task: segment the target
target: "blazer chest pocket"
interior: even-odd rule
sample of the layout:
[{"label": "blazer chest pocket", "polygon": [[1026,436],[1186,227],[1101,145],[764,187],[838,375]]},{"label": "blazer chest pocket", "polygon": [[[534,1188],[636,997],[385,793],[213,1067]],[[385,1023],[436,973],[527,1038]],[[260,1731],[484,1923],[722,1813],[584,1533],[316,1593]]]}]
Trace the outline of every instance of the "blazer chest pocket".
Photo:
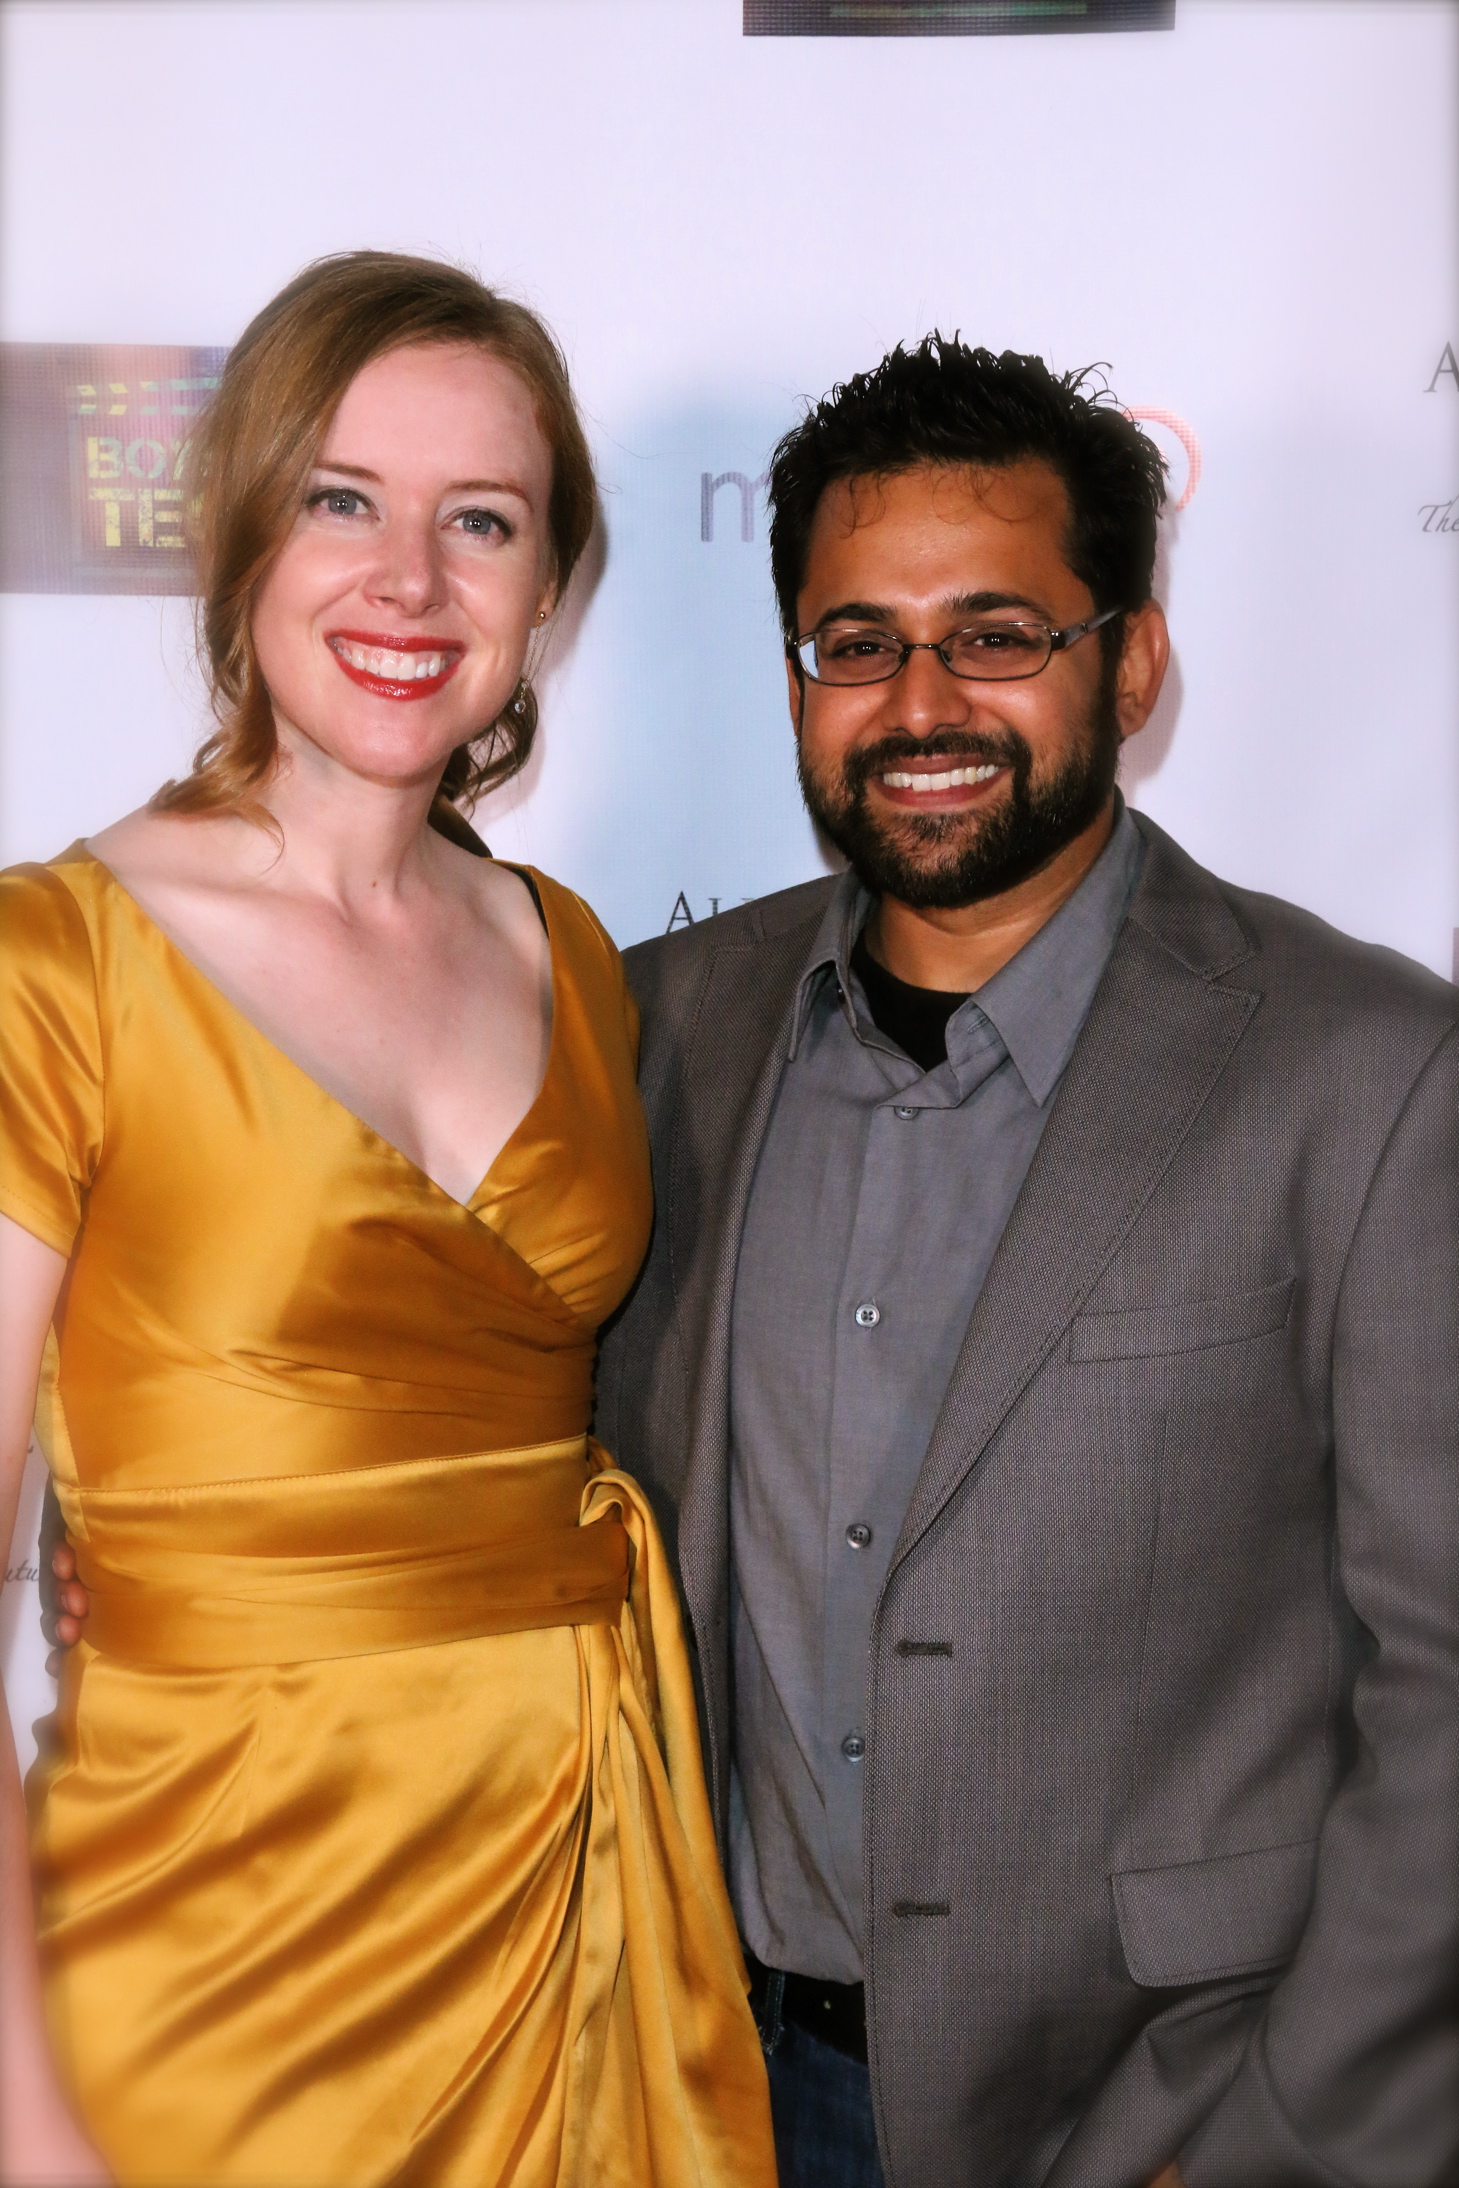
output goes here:
[{"label": "blazer chest pocket", "polygon": [[1306,1922],[1312,1897],[1317,1841],[1311,1840],[1174,1866],[1114,1874],[1112,1884],[1121,1946],[1131,1978],[1142,1987],[1174,1987],[1279,1965],[1292,1958]]},{"label": "blazer chest pocket", "polygon": [[1106,1314],[1080,1314],[1070,1327],[1069,1356],[1072,1361],[1095,1361],[1155,1356],[1207,1349],[1264,1335],[1284,1328],[1289,1316],[1296,1279],[1290,1278],[1254,1293]]}]

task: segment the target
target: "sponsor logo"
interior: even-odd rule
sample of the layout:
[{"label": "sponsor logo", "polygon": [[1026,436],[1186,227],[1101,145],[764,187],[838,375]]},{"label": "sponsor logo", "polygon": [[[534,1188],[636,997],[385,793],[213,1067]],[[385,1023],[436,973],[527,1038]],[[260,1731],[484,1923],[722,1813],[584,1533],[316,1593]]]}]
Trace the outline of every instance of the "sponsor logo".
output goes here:
[{"label": "sponsor logo", "polygon": [[1202,469],[1202,457],[1199,441],[1194,429],[1180,414],[1160,406],[1137,406],[1127,410],[1126,415],[1138,423],[1162,429],[1176,440],[1184,454],[1185,476],[1179,492],[1168,505],[1172,511],[1179,512],[1189,504],[1199,485]]},{"label": "sponsor logo", "polygon": [[[697,917],[691,908],[687,893],[681,889],[676,898],[665,931],[672,932],[678,928],[696,924],[701,919],[718,917],[727,900],[720,897],[708,897],[702,901],[709,907]],[[737,902],[741,904],[750,902],[749,897],[741,897]]]},{"label": "sponsor logo", "polygon": [[717,474],[707,471],[701,473],[700,498],[700,536],[703,543],[712,543],[715,536],[716,500],[722,488],[731,487],[737,490],[739,535],[741,542],[748,543],[753,540],[757,497],[762,494],[769,482],[768,469],[753,480],[743,471],[729,470]]},{"label": "sponsor logo", "polygon": [[1459,393],[1459,363],[1452,342],[1446,342],[1432,377],[1424,392],[1431,394],[1437,392],[1441,380],[1446,380],[1455,393]]},{"label": "sponsor logo", "polygon": [[[1418,515],[1422,531],[1429,534],[1459,533],[1459,493],[1444,500],[1436,500],[1419,506]],[[1444,344],[1430,380],[1424,390],[1425,394],[1436,394],[1442,385],[1459,395],[1459,362],[1453,341]]]},{"label": "sponsor logo", "polygon": [[1175,0],[941,0],[797,0],[744,0],[742,24],[744,36],[964,36],[1169,29],[1174,24]]},{"label": "sponsor logo", "polygon": [[193,587],[182,524],[191,422],[217,384],[226,350],[153,346],[0,344],[0,487],[0,589],[14,592],[184,594]]}]

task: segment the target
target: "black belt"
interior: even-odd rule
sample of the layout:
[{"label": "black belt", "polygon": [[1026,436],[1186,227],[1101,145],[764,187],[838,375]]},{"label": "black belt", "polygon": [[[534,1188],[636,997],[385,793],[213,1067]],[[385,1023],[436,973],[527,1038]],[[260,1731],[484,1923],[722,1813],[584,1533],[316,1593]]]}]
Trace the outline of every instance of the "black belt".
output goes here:
[{"label": "black belt", "polygon": [[839,2052],[867,2064],[867,2046],[864,1985],[839,1983],[766,1967],[747,1948],[745,1958],[751,1981],[750,2003],[767,2057],[774,2051],[784,2022],[790,2022]]}]

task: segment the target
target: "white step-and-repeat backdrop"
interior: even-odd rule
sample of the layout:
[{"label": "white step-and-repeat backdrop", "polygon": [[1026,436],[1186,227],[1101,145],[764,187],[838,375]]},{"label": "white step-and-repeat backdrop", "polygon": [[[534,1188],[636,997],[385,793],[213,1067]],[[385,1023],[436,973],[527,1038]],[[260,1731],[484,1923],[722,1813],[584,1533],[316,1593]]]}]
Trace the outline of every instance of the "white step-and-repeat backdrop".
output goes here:
[{"label": "white step-and-repeat backdrop", "polygon": [[[4,6],[1,375],[7,450],[0,510],[0,862],[45,857],[139,801],[185,763],[203,724],[176,523],[175,457],[224,349],[257,307],[311,256],[360,244],[444,253],[541,308],[566,345],[602,470],[604,526],[544,676],[544,734],[526,777],[478,815],[490,842],[582,890],[623,943],[812,875],[820,857],[796,793],[759,487],[769,449],[806,398],[933,326],[1072,366],[1097,360],[1170,457],[1173,493],[1160,574],[1176,645],[1167,699],[1129,757],[1127,791],[1204,862],[1450,974],[1459,909],[1455,572],[1459,511],[1456,123],[1459,11],[1445,0],[1122,0],[950,7],[670,0],[14,0]],[[30,1478],[0,1604],[0,1649],[21,1746],[49,1701],[35,1619],[36,1477]]]}]

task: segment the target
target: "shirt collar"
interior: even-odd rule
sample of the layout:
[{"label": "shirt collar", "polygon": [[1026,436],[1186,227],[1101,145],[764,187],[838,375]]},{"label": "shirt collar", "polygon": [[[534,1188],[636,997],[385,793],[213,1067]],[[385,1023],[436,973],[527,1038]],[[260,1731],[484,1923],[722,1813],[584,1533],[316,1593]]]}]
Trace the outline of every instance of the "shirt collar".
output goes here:
[{"label": "shirt collar", "polygon": [[[1109,842],[1071,897],[997,974],[953,1014],[948,1026],[949,1057],[956,1067],[960,1036],[973,1035],[980,1014],[992,1023],[1033,1099],[1042,1106],[1056,1085],[1069,1059],[1122,924],[1142,861],[1145,846],[1118,791],[1115,823]],[[797,989],[789,1054],[796,1055],[815,993],[828,973],[833,974],[853,1031],[858,1031],[851,1003],[850,955],[872,907],[872,898],[850,871],[842,875],[823,916]]]},{"label": "shirt collar", "polygon": [[[818,929],[797,989],[789,1052],[792,1058],[796,1055],[816,992],[826,974],[834,975],[841,1000],[846,1001],[850,991],[850,958],[856,939],[870,912],[873,899],[849,869],[841,874]],[[856,1023],[847,1006],[854,1031]]]},{"label": "shirt collar", "polygon": [[977,994],[975,1003],[996,1027],[1033,1098],[1042,1106],[1062,1076],[1106,967],[1138,876],[1145,846],[1123,802],[1119,798],[1114,829],[1100,857],[1065,904]]}]

